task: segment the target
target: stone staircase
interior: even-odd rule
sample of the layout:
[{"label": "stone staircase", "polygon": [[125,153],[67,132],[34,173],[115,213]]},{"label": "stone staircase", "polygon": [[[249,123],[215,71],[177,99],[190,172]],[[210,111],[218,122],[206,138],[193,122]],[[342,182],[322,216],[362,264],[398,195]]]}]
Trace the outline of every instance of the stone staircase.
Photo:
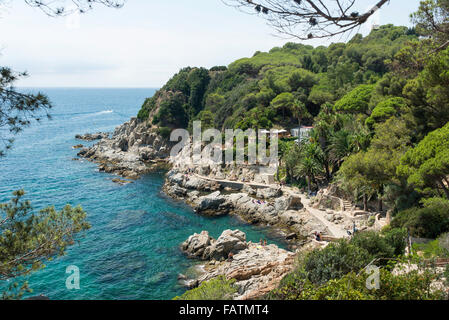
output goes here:
[{"label": "stone staircase", "polygon": [[352,204],[351,202],[347,200],[343,200],[342,203],[343,201],[343,211],[347,211],[348,212],[352,210]]}]

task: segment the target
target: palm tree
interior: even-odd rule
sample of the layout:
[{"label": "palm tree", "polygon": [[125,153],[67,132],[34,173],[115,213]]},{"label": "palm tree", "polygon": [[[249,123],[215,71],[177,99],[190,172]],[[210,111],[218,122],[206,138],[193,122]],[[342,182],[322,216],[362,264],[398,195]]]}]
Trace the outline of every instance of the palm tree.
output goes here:
[{"label": "palm tree", "polygon": [[291,110],[293,114],[294,117],[298,119],[298,124],[300,128],[301,126],[303,118],[304,119],[308,119],[312,117],[312,116],[309,112],[306,106],[303,102],[299,100],[295,100],[292,106],[291,105]]},{"label": "palm tree", "polygon": [[329,157],[332,162],[338,167],[340,167],[342,162],[350,155],[352,154],[353,150],[353,142],[352,138],[351,133],[345,130],[342,130],[335,132],[331,135],[330,142],[328,147]]},{"label": "palm tree", "polygon": [[299,177],[305,177],[307,183],[308,195],[310,195],[311,191],[311,181],[314,180],[315,176],[319,174],[321,172],[321,168],[317,161],[311,157],[302,157],[300,161],[296,167],[295,168],[295,175]]},{"label": "palm tree", "polygon": [[308,190],[309,195],[311,191],[311,182],[316,179],[314,178],[323,172],[323,168],[324,154],[323,152],[317,143],[308,143],[301,146],[300,153],[300,158],[298,163],[294,169],[294,174],[298,177],[305,177],[306,179]]}]

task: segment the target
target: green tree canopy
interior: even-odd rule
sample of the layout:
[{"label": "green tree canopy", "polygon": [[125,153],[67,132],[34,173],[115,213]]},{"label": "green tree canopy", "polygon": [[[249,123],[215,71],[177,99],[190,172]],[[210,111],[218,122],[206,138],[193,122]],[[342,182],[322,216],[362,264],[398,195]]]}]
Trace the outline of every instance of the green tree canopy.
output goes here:
[{"label": "green tree canopy", "polygon": [[354,113],[369,113],[369,103],[374,89],[374,85],[360,85],[335,103],[335,110],[343,112]]},{"label": "green tree canopy", "polygon": [[398,174],[408,177],[408,182],[417,188],[422,191],[442,190],[449,200],[449,184],[447,176],[449,175],[449,122],[445,126],[430,133],[414,148],[410,150],[402,157],[401,162],[397,170]]},{"label": "green tree canopy", "polygon": [[[30,201],[23,201],[24,191],[20,190],[13,193],[14,197],[9,203],[0,204],[0,281],[10,280],[30,273],[44,267],[45,261],[64,254],[66,247],[74,243],[76,234],[89,229],[90,225],[86,221],[86,214],[81,207],[73,208],[67,204],[61,211],[56,211],[54,207],[45,208],[37,213],[33,213]],[[10,296],[5,292],[3,298],[17,298],[17,296]],[[24,292],[19,291],[19,298]],[[27,289],[26,285],[20,289]]]}]

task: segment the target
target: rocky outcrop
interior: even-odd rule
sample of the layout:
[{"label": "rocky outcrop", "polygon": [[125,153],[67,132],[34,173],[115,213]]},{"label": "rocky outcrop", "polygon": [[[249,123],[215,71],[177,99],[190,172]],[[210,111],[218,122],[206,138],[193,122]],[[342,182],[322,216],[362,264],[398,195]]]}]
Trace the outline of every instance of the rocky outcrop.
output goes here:
[{"label": "rocky outcrop", "polygon": [[[196,234],[190,237],[187,241],[183,243],[182,248],[187,248],[186,253],[189,249],[202,247],[194,252],[202,252],[201,257],[202,260],[210,260],[203,267],[205,272],[196,279],[188,281],[182,280],[190,285],[193,283],[198,284],[216,277],[222,275],[229,279],[235,279],[238,292],[234,299],[255,299],[264,295],[277,287],[279,283],[285,275],[291,271],[294,265],[295,255],[294,253],[280,248],[273,244],[264,246],[250,242],[246,242],[246,235],[242,232],[238,230],[226,230],[222,234],[216,241],[210,238],[207,232],[203,231],[200,235]],[[227,258],[230,252],[234,253],[232,258]],[[205,244],[210,241],[209,245]]]},{"label": "rocky outcrop", "polygon": [[226,214],[230,208],[229,204],[226,204],[226,199],[224,196],[220,195],[220,191],[216,191],[208,195],[200,197],[193,201],[197,203],[194,208],[196,212],[204,214],[213,215],[219,215]]},{"label": "rocky outcrop", "polygon": [[207,231],[203,231],[199,234],[195,233],[195,234],[190,236],[186,241],[181,244],[181,249],[191,257],[194,257],[202,259],[206,259],[206,256],[204,256],[204,252],[206,248],[208,248],[211,244],[212,239]]},{"label": "rocky outcrop", "polygon": [[99,142],[90,147],[83,148],[78,152],[78,156],[99,163],[99,170],[104,172],[116,174],[129,179],[138,179],[141,175],[165,164],[170,152],[171,144],[167,139],[163,139],[150,124],[148,121],[141,121],[136,118],[131,118],[131,120],[116,128],[110,139],[106,134],[100,133],[96,135],[87,134],[79,137],[81,139],[102,138]]},{"label": "rocky outcrop", "polygon": [[100,132],[99,133],[95,133],[93,134],[89,133],[83,134],[77,134],[75,137],[76,139],[88,141],[98,140],[110,137],[108,133]]},{"label": "rocky outcrop", "polygon": [[195,234],[189,237],[181,246],[182,250],[191,257],[198,258],[202,260],[215,260],[220,261],[226,259],[230,253],[235,254],[241,250],[247,248],[246,239],[246,234],[238,230],[225,230],[217,240],[210,237],[207,231],[203,231],[199,234]]},{"label": "rocky outcrop", "polygon": [[282,193],[281,188],[264,188],[262,189],[258,189],[256,193],[256,195],[258,198],[265,199],[269,199],[278,197],[282,195]]}]

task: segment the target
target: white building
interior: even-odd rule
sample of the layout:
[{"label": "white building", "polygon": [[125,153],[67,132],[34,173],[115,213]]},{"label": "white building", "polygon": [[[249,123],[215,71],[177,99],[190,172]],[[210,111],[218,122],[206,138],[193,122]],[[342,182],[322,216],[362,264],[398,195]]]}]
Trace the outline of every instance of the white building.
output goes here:
[{"label": "white building", "polygon": [[298,128],[291,129],[291,133],[292,137],[298,137],[298,138],[297,142],[299,143],[306,139],[310,137],[310,133],[313,128],[313,126],[300,126],[302,127]]}]

